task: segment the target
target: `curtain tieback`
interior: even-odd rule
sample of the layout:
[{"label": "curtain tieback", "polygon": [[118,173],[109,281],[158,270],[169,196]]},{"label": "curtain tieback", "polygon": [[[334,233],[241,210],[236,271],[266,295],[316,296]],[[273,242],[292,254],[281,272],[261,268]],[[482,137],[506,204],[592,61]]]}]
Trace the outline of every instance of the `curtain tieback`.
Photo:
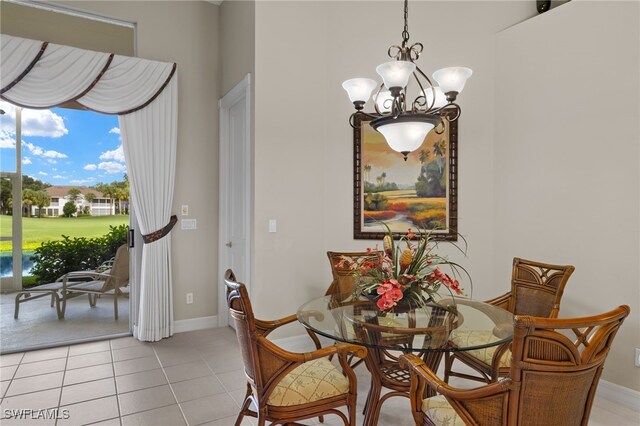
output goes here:
[{"label": "curtain tieback", "polygon": [[172,215],[168,224],[161,229],[148,234],[142,236],[144,243],[147,244],[154,242],[166,236],[172,229],[178,220],[176,215]]}]

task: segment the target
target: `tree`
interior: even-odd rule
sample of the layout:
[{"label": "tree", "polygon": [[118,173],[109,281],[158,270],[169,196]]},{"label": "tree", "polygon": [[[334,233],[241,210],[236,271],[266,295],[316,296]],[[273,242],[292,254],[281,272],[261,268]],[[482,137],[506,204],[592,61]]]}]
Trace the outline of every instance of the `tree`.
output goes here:
[{"label": "tree", "polygon": [[31,206],[34,204],[35,200],[35,193],[37,192],[31,189],[24,189],[22,195],[22,204],[27,206],[28,207],[28,211],[27,216],[31,216]]},{"label": "tree", "polygon": [[370,175],[372,168],[371,164],[367,164],[363,166],[364,176],[364,180],[365,182],[369,181]]},{"label": "tree", "polygon": [[66,217],[70,217],[77,212],[77,208],[74,202],[71,201],[67,201],[63,207],[63,215]]},{"label": "tree", "polygon": [[84,212],[86,213],[84,214],[91,214],[91,205],[96,198],[96,195],[92,192],[88,192],[85,196],[86,201],[90,204],[89,206],[85,206]]},{"label": "tree", "polygon": [[71,188],[68,192],[69,200],[73,202],[76,202],[81,194],[81,191],[77,188]]},{"label": "tree", "polygon": [[48,193],[44,190],[40,190],[38,191],[34,191],[33,196],[33,204],[38,207],[38,216],[42,218],[42,209],[49,206],[51,199]]}]

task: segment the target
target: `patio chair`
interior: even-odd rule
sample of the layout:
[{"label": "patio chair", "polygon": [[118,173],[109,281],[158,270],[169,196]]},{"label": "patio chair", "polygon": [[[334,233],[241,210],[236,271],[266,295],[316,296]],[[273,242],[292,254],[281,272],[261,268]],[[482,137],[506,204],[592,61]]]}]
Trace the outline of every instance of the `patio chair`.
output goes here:
[{"label": "patio chair", "polygon": [[52,283],[44,284],[24,289],[17,293],[15,300],[14,319],[18,319],[20,304],[27,301],[49,296],[51,297],[51,308],[55,305],[58,318],[61,319],[65,316],[61,306],[62,292],[64,288],[68,288],[84,282],[93,280],[97,273],[109,273],[115,259],[115,257],[102,263],[99,267],[94,270],[74,271],[65,274]]},{"label": "patio chair", "polygon": [[[526,316],[516,316],[514,320],[514,335],[512,347],[512,360],[508,377],[474,389],[463,389],[451,387],[430,370],[421,359],[411,354],[401,357],[401,362],[411,371],[411,409],[416,425],[485,426],[527,425],[562,426],[587,426],[593,401],[606,358],[610,351],[615,335],[630,311],[629,306],[623,305],[611,311],[599,315],[577,318],[546,318]],[[425,386],[441,394],[430,398],[423,398]],[[569,337],[572,333],[576,336],[573,340]]]},{"label": "patio chair", "polygon": [[128,286],[129,278],[129,258],[127,245],[123,244],[118,249],[112,267],[108,273],[96,273],[92,275],[92,280],[79,283],[69,287],[65,286],[62,291],[63,298],[62,303],[62,315],[63,317],[66,309],[66,301],[70,298],[82,294],[87,294],[90,306],[95,307],[98,298],[104,295],[113,297],[114,301],[114,316],[117,321],[118,317],[118,297],[128,297],[128,291],[124,288]]}]

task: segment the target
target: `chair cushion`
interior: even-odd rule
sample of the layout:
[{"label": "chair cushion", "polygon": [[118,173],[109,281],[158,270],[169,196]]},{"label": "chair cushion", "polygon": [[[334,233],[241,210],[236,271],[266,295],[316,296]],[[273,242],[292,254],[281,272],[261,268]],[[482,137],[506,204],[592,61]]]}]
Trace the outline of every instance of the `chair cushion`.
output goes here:
[{"label": "chair cushion", "polygon": [[327,358],[322,358],[304,363],[300,365],[287,374],[275,387],[268,400],[268,404],[274,406],[287,406],[303,404],[347,393],[349,389],[349,381]]},{"label": "chair cushion", "polygon": [[437,395],[430,398],[424,399],[421,408],[422,410],[436,426],[465,426],[464,422],[457,414],[454,409],[449,403],[443,395]]},{"label": "chair cushion", "polygon": [[[452,342],[458,346],[472,346],[485,344],[497,341],[502,339],[495,336],[491,331],[485,330],[458,330],[451,333],[450,340]],[[465,353],[491,366],[491,364],[495,351],[501,346],[492,346],[487,348],[465,351]],[[511,350],[506,350],[499,363],[499,367],[509,367],[511,358]]]}]

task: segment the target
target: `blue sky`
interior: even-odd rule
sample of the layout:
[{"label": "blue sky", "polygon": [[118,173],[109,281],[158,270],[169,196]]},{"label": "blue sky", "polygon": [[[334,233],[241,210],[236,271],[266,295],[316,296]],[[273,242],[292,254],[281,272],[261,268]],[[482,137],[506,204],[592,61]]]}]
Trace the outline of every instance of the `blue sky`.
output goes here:
[{"label": "blue sky", "polygon": [[[121,181],[126,170],[117,116],[106,115],[85,111],[70,109],[55,108],[48,110],[22,110],[22,173],[53,185],[93,186],[97,183],[110,183],[114,181]],[[15,171],[15,107],[5,102],[0,102],[0,106],[6,113],[0,116],[0,166],[3,171]]]}]

